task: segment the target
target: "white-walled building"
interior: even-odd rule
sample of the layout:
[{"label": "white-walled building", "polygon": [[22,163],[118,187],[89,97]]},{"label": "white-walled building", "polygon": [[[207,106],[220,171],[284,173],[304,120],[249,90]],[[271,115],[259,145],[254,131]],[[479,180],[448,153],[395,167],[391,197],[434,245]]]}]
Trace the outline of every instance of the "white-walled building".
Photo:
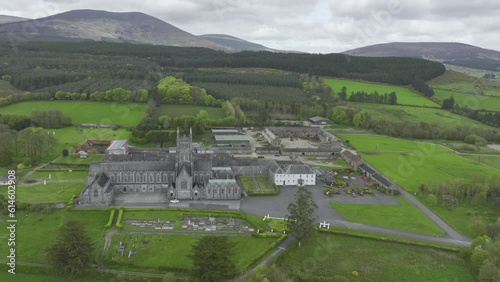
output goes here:
[{"label": "white-walled building", "polygon": [[306,165],[299,165],[293,164],[295,165],[289,165],[284,168],[279,170],[274,173],[274,183],[279,186],[294,185],[298,185],[301,179],[302,181],[302,185],[306,186],[311,185],[316,185],[316,175],[310,167]]}]

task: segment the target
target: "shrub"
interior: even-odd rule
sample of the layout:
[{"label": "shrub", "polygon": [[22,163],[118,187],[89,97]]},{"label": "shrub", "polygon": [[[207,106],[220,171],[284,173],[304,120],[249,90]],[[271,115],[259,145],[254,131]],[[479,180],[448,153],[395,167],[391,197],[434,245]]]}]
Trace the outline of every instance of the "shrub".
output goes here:
[{"label": "shrub", "polygon": [[106,229],[112,228],[111,227],[114,216],[115,212],[115,208],[114,207],[110,207],[110,214],[107,224],[105,226]]},{"label": "shrub", "polygon": [[69,151],[67,149],[63,149],[62,151],[62,155],[65,157],[69,155]]},{"label": "shrub", "polygon": [[359,273],[356,271],[352,271],[351,274],[355,277],[359,277]]},{"label": "shrub", "polygon": [[124,226],[123,226],[121,222],[123,214],[125,208],[122,205],[119,210],[118,216],[116,224],[116,227],[119,229],[123,229]]}]

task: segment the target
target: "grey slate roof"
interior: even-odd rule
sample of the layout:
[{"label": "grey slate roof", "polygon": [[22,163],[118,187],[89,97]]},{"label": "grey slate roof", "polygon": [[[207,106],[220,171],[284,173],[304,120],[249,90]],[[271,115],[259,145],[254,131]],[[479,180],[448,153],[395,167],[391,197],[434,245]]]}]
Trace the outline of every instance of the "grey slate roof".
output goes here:
[{"label": "grey slate roof", "polygon": [[114,150],[123,148],[127,142],[127,140],[114,140],[108,148],[107,150]]},{"label": "grey slate roof", "polygon": [[381,183],[388,188],[390,188],[393,184],[393,182],[392,182],[383,176],[379,174],[376,174],[372,176],[372,177]]},{"label": "grey slate roof", "polygon": [[360,165],[359,166],[358,168],[362,169],[362,170],[371,175],[373,175],[377,173],[377,171],[365,163],[364,163]]},{"label": "grey slate roof", "polygon": [[289,166],[285,168],[285,173],[288,174],[314,174],[314,172],[309,166],[305,165],[289,165]]}]

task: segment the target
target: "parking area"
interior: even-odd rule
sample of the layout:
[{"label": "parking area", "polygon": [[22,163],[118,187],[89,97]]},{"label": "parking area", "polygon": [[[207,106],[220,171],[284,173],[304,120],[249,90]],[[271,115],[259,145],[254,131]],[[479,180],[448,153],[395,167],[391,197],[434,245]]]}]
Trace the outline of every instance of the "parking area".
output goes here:
[{"label": "parking area", "polygon": [[[343,193],[329,197],[324,194],[324,182],[318,179],[315,186],[305,186],[312,193],[313,199],[319,207],[316,211],[316,215],[320,221],[332,222],[336,220],[346,220],[338,214],[332,206],[331,202],[334,201],[341,203],[356,204],[370,204],[397,205],[401,204],[392,195],[382,194],[375,190],[372,195],[368,195],[352,197],[352,195]],[[294,200],[294,196],[298,189],[297,185],[280,187],[280,192],[277,196],[246,197],[241,200],[240,210],[245,213],[259,215],[263,216],[268,214],[273,217],[283,217],[288,214],[287,206]],[[355,179],[349,179],[349,185],[357,185],[364,184],[365,180],[360,177]]]}]

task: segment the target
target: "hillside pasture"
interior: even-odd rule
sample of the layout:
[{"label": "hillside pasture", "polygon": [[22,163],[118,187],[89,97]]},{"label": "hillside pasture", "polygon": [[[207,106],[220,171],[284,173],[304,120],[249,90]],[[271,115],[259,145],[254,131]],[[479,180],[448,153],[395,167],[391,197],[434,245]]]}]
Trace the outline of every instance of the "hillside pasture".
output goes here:
[{"label": "hillside pasture", "polygon": [[434,88],[435,96],[433,96],[437,98],[441,101],[448,98],[453,97],[455,101],[455,103],[463,107],[466,106],[473,109],[480,109],[498,111],[500,110],[500,97],[484,96],[467,94],[446,90]]},{"label": "hillside pasture", "polygon": [[426,142],[408,140],[390,137],[382,135],[349,134],[339,134],[338,137],[345,141],[348,140],[351,145],[358,150],[375,151],[414,151],[437,152],[451,152],[450,149],[444,147],[439,145]]},{"label": "hillside pasture", "polygon": [[47,111],[50,110],[60,110],[66,116],[71,118],[71,122],[75,124],[85,123],[108,124],[114,124],[128,126],[133,126],[137,124],[142,117],[145,110],[145,104],[132,103],[124,104],[105,102],[73,101],[27,101],[14,104],[0,108],[0,114],[14,114],[26,116],[31,116],[31,112],[35,110]]},{"label": "hillside pasture", "polygon": [[471,119],[440,109],[424,108],[393,105],[386,105],[362,103],[349,103],[354,107],[360,108],[366,110],[370,113],[372,120],[388,120],[396,122],[408,122],[412,123],[423,122],[430,124],[435,124],[447,128],[454,128],[458,126],[469,126],[486,129],[492,129],[492,127],[480,123]]},{"label": "hillside pasture", "polygon": [[486,177],[500,174],[500,170],[495,169],[485,165],[481,165],[474,161],[455,154],[444,154],[440,153],[434,154],[429,154],[413,152],[407,153],[378,153],[370,154],[366,153],[362,155],[365,160],[389,178],[406,190],[412,192],[417,192],[420,184],[424,183],[429,184],[452,181],[458,178],[462,178],[467,182],[472,182],[479,177]]},{"label": "hillside pasture", "polygon": [[406,87],[383,84],[360,81],[356,81],[344,79],[334,78],[325,78],[324,80],[326,84],[330,86],[336,93],[339,93],[344,85],[347,89],[347,97],[349,97],[352,92],[363,92],[370,93],[376,91],[380,94],[395,92],[397,96],[397,103],[403,105],[427,106],[430,107],[439,107],[439,105],[433,101],[426,98]]},{"label": "hillside pasture", "polygon": [[195,116],[201,111],[207,112],[209,119],[220,119],[226,116],[221,108],[200,106],[190,105],[161,105],[155,109],[154,114],[156,117],[163,116],[168,116],[173,118],[185,115],[188,116]]}]

